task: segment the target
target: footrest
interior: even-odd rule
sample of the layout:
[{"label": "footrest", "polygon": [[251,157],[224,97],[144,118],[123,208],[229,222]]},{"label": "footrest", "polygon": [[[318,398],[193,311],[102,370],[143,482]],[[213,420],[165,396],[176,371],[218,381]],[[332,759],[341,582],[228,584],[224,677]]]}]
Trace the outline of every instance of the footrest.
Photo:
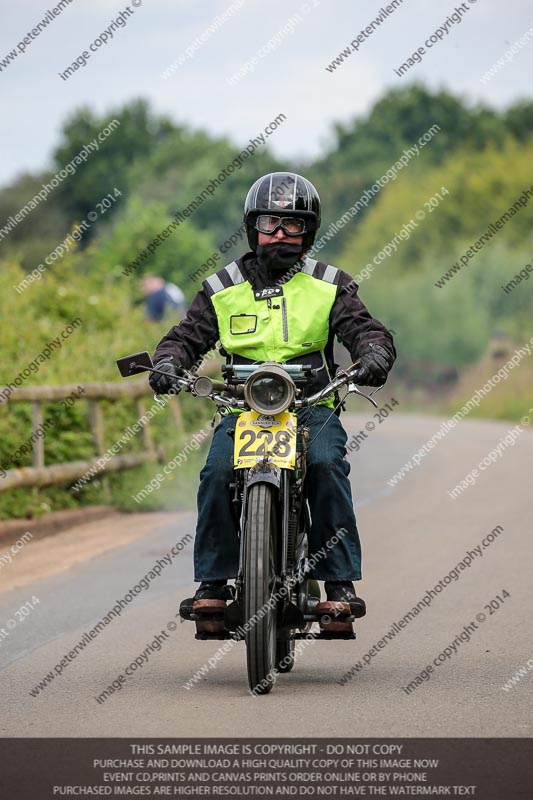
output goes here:
[{"label": "footrest", "polygon": [[234,638],[229,631],[225,631],[212,633],[206,632],[198,632],[194,635],[196,640],[225,640]]},{"label": "footrest", "polygon": [[297,639],[329,640],[333,639],[352,640],[356,639],[356,635],[354,631],[347,632],[328,632],[324,631],[316,632],[298,632],[294,634],[294,638]]},{"label": "footrest", "polygon": [[[196,624],[197,636],[198,639],[198,634],[212,636],[216,638],[218,634],[230,633],[226,629],[224,623],[224,615],[221,611],[208,614],[204,613],[193,613],[188,618]],[[221,638],[227,638],[225,635]]]}]

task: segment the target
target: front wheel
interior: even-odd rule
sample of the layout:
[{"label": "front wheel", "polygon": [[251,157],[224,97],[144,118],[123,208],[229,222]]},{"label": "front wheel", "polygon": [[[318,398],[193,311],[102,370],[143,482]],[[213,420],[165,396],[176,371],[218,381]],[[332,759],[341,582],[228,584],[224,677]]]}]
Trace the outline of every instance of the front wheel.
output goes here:
[{"label": "front wheel", "polygon": [[274,487],[268,484],[258,483],[250,487],[247,500],[247,510],[245,540],[244,588],[245,602],[245,620],[248,624],[245,636],[249,688],[255,694],[266,694],[270,692],[275,682],[276,650],[276,603],[274,597],[276,571],[275,562],[275,553],[277,530],[277,513]]}]

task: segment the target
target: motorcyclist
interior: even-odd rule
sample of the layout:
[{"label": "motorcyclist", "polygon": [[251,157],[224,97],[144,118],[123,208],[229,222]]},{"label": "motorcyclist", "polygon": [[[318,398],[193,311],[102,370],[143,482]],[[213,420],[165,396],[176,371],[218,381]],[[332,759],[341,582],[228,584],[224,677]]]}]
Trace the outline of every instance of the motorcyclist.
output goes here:
[{"label": "motorcyclist", "polygon": [[[267,360],[310,364],[317,369],[315,382],[305,389],[311,395],[327,384],[334,374],[333,345],[335,335],[349,351],[352,361],[360,360],[359,385],[378,386],[384,383],[396,357],[392,336],[382,323],[372,317],[358,296],[358,286],[348,273],[307,256],[321,222],[321,203],[316,189],[307,179],[294,173],[277,172],[260,177],[252,186],[245,201],[244,215],[250,252],[208,277],[192,302],[185,318],[159,341],[153,359],[155,366],[169,375],[150,374],[150,384],[156,393],[167,393],[181,368],[189,369],[220,340],[222,352],[230,363],[260,363]],[[344,531],[339,540],[316,564],[311,578],[325,581],[327,602],[349,604],[352,612],[361,617],[366,611],[363,599],[357,596],[352,581],[361,580],[361,550],[348,477],[350,466],[345,457],[347,436],[337,414],[332,413],[336,399],[331,397],[317,406],[299,410],[310,430],[307,476],[307,491],[312,521],[309,539],[309,555],[319,552],[334,535]],[[228,485],[233,479],[233,442],[226,432],[235,425],[235,414],[223,414],[214,434],[207,461],[200,475],[197,525],[194,552],[195,581],[201,583],[194,596],[182,602],[185,612],[222,608],[230,597],[226,581],[237,576],[239,550],[235,520]]]}]

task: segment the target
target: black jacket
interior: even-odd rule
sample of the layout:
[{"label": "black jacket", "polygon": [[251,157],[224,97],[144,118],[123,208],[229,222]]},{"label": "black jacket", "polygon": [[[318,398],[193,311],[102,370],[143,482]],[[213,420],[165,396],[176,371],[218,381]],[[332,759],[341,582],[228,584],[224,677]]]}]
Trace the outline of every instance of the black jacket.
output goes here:
[{"label": "black jacket", "polygon": [[[391,356],[391,367],[396,355],[392,335],[381,322],[372,317],[358,296],[358,286],[350,275],[339,269],[335,282],[337,286],[337,295],[330,314],[330,336],[324,352],[329,373],[333,375],[336,367],[333,357],[333,346],[335,334],[348,351],[353,362],[368,351],[370,342],[384,347]],[[199,364],[201,357],[214,348],[219,338],[219,334],[216,314],[210,298],[209,286],[205,283],[192,302],[185,317],[177,326],[173,326],[158,344],[153,359],[155,364],[165,357],[172,357],[176,364],[187,369]],[[281,274],[279,270],[270,273],[258,264],[255,253],[249,252],[236,262],[256,291],[282,282],[293,274],[294,267]],[[316,391],[328,382],[329,377],[325,375],[319,377],[314,385],[308,389],[310,393]],[[325,270],[326,264],[318,262],[317,269]],[[309,362],[309,354],[305,354],[304,362]],[[238,359],[242,363],[248,360]]]}]

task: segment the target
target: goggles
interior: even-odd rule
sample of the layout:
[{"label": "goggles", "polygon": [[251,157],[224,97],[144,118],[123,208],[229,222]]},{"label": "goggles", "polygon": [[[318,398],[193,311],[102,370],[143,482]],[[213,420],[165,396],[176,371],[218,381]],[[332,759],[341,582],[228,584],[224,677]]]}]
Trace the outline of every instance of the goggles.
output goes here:
[{"label": "goggles", "polygon": [[255,228],[260,232],[267,234],[275,234],[280,227],[287,236],[298,236],[306,232],[306,222],[304,218],[290,217],[284,217],[268,215],[259,215],[256,220]]}]

